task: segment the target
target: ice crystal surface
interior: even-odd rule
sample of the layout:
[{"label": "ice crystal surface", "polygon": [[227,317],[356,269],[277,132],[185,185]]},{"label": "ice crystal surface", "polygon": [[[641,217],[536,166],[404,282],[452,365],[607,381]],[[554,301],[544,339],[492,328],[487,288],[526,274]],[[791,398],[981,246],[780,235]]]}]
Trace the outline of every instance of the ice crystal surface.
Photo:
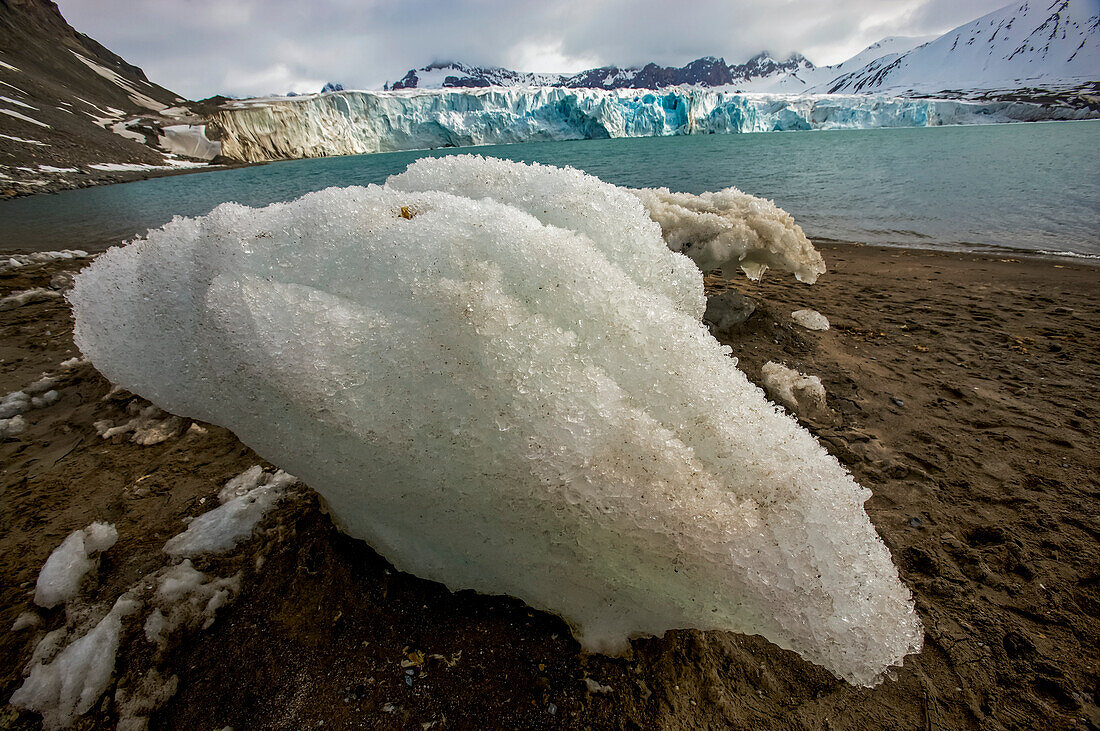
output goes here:
[{"label": "ice crystal surface", "polygon": [[385,186],[330,189],[259,210],[228,203],[199,219],[177,219],[127,247],[113,249],[80,274],[72,293],[79,348],[106,377],[176,414],[228,426],[249,446],[321,493],[341,529],[367,541],[401,569],[459,588],[512,595],[566,618],[585,648],[623,650],[629,638],[688,627],[760,634],[854,683],[872,684],[922,642],[910,594],[862,507],[869,494],[805,431],[764,397],[699,321],[704,301],[700,272],[668,247],[637,197],[578,172],[463,156],[421,161]]},{"label": "ice crystal surface", "polygon": [[669,247],[690,257],[703,272],[721,269],[728,275],[740,268],[751,279],[760,279],[768,268],[792,272],[799,281],[813,284],[826,269],[823,259],[790,214],[776,206],[772,201],[753,196],[734,188],[698,195],[670,192],[668,188],[631,190],[643,202],[651,218],[659,224]]},{"label": "ice crystal surface", "polygon": [[46,637],[36,649],[28,677],[9,699],[13,706],[42,713],[42,724],[45,729],[58,729],[70,727],[79,716],[87,712],[107,689],[114,670],[124,618],[140,609],[140,603],[127,596],[118,599],[110,611],[88,632],[68,645],[49,661],[41,655],[51,653],[55,641],[61,639],[58,635]]},{"label": "ice crystal surface", "polygon": [[762,368],[762,384],[766,392],[776,401],[795,413],[811,417],[826,413],[828,408],[825,389],[820,377],[803,373],[779,363],[768,361]]},{"label": "ice crystal surface", "polygon": [[818,311],[811,309],[803,309],[792,312],[791,316],[793,321],[799,325],[807,329],[817,331],[824,331],[830,329],[830,324],[827,318]]},{"label": "ice crystal surface", "polygon": [[119,537],[113,525],[96,522],[83,529],[74,531],[52,552],[40,572],[36,585],[34,600],[38,605],[49,608],[68,601],[77,594],[85,575],[98,565],[95,555],[112,547]]}]

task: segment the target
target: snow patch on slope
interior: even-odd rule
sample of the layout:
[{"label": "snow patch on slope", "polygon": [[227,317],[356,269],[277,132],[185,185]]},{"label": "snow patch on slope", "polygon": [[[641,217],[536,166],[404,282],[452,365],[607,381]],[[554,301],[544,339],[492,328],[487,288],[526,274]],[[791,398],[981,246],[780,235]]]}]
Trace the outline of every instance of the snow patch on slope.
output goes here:
[{"label": "snow patch on slope", "polygon": [[113,70],[101,65],[77,52],[72,50],[73,55],[97,74],[120,87],[126,92],[132,102],[139,106],[155,111],[160,111],[166,109],[167,105],[157,101],[137,89],[134,84]]},{"label": "snow patch on slope", "polygon": [[47,124],[20,113],[9,109],[0,108],[0,113],[6,114],[10,116],[47,129],[52,128]]}]

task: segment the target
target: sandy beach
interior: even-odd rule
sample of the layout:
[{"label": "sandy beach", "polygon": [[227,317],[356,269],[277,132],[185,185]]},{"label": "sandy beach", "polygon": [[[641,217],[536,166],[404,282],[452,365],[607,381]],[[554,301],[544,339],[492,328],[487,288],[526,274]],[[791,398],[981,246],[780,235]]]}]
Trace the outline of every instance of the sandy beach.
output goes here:
[{"label": "sandy beach", "polygon": [[[152,670],[179,679],[174,693],[151,714],[151,728],[211,729],[392,728],[614,728],[999,729],[1100,727],[1100,483],[1100,396],[1100,269],[1071,260],[993,257],[818,242],[830,270],[812,287],[777,272],[754,284],[739,274],[706,277],[708,294],[734,287],[758,304],[748,322],[717,334],[756,383],[766,361],[777,361],[822,379],[830,411],[802,421],[873,495],[865,507],[916,599],[926,633],[924,650],[878,688],[856,688],[758,637],[686,630],[635,641],[629,658],[583,654],[562,621],[509,598],[459,593],[396,571],[366,545],[339,534],[308,488],[299,488],[267,516],[251,539],[230,553],[196,559],[194,566],[215,576],[241,576],[240,591],[207,628],[183,633],[165,653],[155,654],[136,620],[125,625],[111,690],[75,727],[115,728],[122,703]],[[115,523],[119,536],[71,612],[96,612],[167,563],[162,545],[192,518],[215,506],[223,483],[261,460],[224,428],[144,412],[161,442],[139,445],[130,430],[102,439],[95,423],[137,426],[146,401],[113,389],[89,364],[59,365],[77,355],[65,299],[50,297],[0,312],[0,394],[23,389],[46,373],[56,378],[59,401],[25,413],[26,430],[0,441],[0,679],[5,701],[20,684],[37,641],[66,622],[65,609],[37,610],[42,622],[18,631],[6,631],[28,609],[41,564],[66,536],[96,520]],[[80,269],[86,258],[0,270],[0,298],[22,289],[62,287],[56,275]],[[811,307],[829,317],[831,330],[812,332],[792,323],[791,311]],[[39,729],[40,717],[4,706],[0,728]]]}]

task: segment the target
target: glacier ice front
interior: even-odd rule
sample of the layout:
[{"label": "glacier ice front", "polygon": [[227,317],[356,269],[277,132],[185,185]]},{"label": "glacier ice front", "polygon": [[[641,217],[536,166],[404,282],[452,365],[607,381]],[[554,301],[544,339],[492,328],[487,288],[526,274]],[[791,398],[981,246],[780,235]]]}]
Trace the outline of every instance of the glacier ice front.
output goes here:
[{"label": "glacier ice front", "polygon": [[637,196],[576,171],[465,157],[421,162],[385,185],[326,190],[261,209],[226,203],[202,219],[177,219],[127,247],[114,248],[81,273],[72,292],[77,345],[108,378],[173,412],[227,426],[251,447],[321,493],[343,530],[368,542],[402,570],[461,589],[512,595],[566,618],[586,649],[621,651],[630,638],[689,627],[759,634],[856,684],[873,684],[923,643],[911,596],[863,509],[866,491],[809,434],[765,399],[699,321],[701,274],[680,254],[670,251]]},{"label": "glacier ice front", "polygon": [[221,154],[240,160],[258,161],[405,150],[543,141],[802,130],[856,129],[1090,118],[1090,110],[1019,102],[922,99],[877,95],[837,95],[745,94],[716,89],[678,87],[660,90],[621,89],[613,90],[546,87],[493,87],[461,90],[350,91],[299,97],[239,101],[216,113],[210,121],[221,131]]}]

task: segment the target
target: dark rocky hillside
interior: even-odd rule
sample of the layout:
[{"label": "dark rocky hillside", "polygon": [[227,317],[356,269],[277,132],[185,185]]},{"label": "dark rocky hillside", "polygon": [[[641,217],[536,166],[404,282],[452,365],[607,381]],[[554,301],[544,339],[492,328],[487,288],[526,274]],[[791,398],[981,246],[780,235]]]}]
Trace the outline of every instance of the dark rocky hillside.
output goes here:
[{"label": "dark rocky hillside", "polygon": [[[56,4],[47,0],[0,0],[0,195],[7,196],[83,186],[149,175],[138,166],[181,166],[179,161],[157,148],[159,131],[164,123],[179,124],[192,121],[184,98],[149,81],[143,72],[86,35],[75,30],[63,18]],[[119,165],[137,169],[130,170],[110,169]]]}]

